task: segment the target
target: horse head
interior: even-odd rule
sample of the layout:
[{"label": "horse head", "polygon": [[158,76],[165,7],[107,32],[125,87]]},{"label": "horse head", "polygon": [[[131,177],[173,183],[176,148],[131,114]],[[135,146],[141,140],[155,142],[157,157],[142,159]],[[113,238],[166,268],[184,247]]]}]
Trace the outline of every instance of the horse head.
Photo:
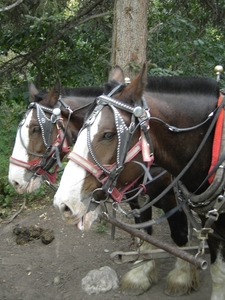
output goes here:
[{"label": "horse head", "polygon": [[[77,134],[83,123],[83,119],[88,105],[93,101],[93,97],[81,97],[79,92],[78,97],[70,96],[61,98],[60,83],[58,78],[52,88],[49,92],[43,91],[39,93],[34,84],[29,82],[29,92],[33,102],[31,102],[24,116],[23,120],[19,124],[16,137],[12,155],[10,158],[9,172],[8,177],[10,182],[18,193],[22,193],[26,192],[30,193],[39,188],[44,179],[53,186],[56,180],[57,167],[61,166],[61,162],[64,157],[70,150],[70,146],[74,144]],[[86,109],[82,110],[83,106]]]},{"label": "horse head", "polygon": [[[145,64],[139,75],[127,86],[122,88],[112,96],[103,95],[98,97],[84,120],[84,124],[79,134],[73,150],[69,156],[70,160],[65,169],[57,192],[54,199],[54,205],[59,208],[64,219],[71,224],[77,224],[78,228],[88,230],[101,211],[101,203],[112,199],[117,202],[121,201],[123,194],[120,189],[129,189],[143,174],[147,169],[145,165],[149,166],[153,161],[145,134],[148,130],[148,125],[149,113],[142,97],[145,87],[147,75]],[[122,81],[123,86],[122,74],[117,67],[116,71],[111,73],[110,81],[114,82]],[[119,98],[124,100],[122,101],[116,100]],[[143,164],[143,156],[145,157]]]}]

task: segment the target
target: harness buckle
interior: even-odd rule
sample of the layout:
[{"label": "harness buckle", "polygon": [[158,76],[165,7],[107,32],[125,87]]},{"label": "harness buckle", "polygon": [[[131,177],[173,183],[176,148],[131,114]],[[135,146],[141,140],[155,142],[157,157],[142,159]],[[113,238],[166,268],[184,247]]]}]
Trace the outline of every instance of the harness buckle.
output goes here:
[{"label": "harness buckle", "polygon": [[196,258],[200,255],[204,255],[205,253],[206,243],[207,238],[208,240],[208,235],[209,233],[213,233],[215,231],[211,228],[202,228],[199,230],[198,230],[195,228],[193,228],[196,233],[197,238],[200,240],[200,241],[197,254],[196,253]]},{"label": "harness buckle", "polygon": [[208,239],[208,235],[209,233],[213,233],[215,231],[211,228],[202,228],[199,230],[198,230],[195,228],[192,229],[196,232],[196,234],[197,238],[201,240],[202,241],[204,241]]},{"label": "harness buckle", "polygon": [[217,221],[219,216],[218,210],[217,209],[213,209],[209,211],[208,212],[206,215],[207,218],[209,218],[209,217],[214,219],[214,221]]}]

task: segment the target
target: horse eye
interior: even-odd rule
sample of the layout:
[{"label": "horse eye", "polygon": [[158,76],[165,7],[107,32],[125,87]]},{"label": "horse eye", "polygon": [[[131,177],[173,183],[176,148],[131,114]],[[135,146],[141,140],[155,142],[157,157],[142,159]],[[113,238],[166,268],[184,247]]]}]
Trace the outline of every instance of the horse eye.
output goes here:
[{"label": "horse eye", "polygon": [[104,134],[103,139],[106,140],[111,140],[116,134],[112,132],[108,132]]},{"label": "horse eye", "polygon": [[35,126],[32,130],[32,134],[39,133],[41,132],[41,130],[39,126]]}]

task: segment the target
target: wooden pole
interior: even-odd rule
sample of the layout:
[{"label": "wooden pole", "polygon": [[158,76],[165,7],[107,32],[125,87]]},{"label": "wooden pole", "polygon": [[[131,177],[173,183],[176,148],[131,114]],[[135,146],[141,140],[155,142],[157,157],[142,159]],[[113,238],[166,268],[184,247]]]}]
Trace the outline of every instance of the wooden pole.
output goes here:
[{"label": "wooden pole", "polygon": [[101,218],[115,226],[131,234],[132,235],[137,237],[149,243],[154,245],[158,248],[162,249],[169,253],[186,261],[194,265],[199,269],[204,270],[208,267],[208,265],[207,261],[201,258],[202,257],[195,256],[187,252],[182,250],[179,248],[167,243],[163,242],[159,240],[155,237],[150,235],[143,231],[132,228],[125,224],[120,222],[116,219],[109,215],[103,214],[102,213]]}]

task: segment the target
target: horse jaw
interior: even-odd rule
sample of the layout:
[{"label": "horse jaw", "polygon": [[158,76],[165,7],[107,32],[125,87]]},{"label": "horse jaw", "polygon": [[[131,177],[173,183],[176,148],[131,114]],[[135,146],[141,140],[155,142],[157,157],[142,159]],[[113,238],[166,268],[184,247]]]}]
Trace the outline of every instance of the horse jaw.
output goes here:
[{"label": "horse jaw", "polygon": [[42,181],[40,176],[36,176],[38,177],[32,177],[27,188],[27,193],[31,193],[40,188],[41,184]]},{"label": "horse jaw", "polygon": [[[59,195],[55,195],[54,200],[54,206],[59,209],[60,212],[64,221],[69,225],[73,225],[77,226],[78,229],[82,231],[88,231],[91,227],[93,223],[98,217],[100,213],[101,209],[100,205],[93,203],[91,203],[91,197],[88,197],[77,202],[76,203],[75,198],[72,197],[68,199],[68,197],[67,197],[63,199],[67,199],[63,201],[59,200],[62,199]],[[75,194],[72,191],[71,195]]]},{"label": "horse jaw", "polygon": [[77,224],[77,228],[82,231],[87,231],[91,228],[94,221],[97,220],[97,219],[99,215],[101,210],[100,205],[98,205],[95,210],[90,211],[85,214]]}]

